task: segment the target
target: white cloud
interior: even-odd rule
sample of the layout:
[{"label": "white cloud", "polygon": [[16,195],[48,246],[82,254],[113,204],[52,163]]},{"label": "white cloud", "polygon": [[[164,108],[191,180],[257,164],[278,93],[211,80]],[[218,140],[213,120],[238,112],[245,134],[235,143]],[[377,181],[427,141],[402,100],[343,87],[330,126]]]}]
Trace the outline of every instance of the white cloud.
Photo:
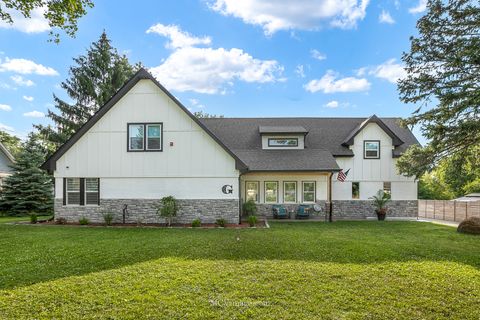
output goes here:
[{"label": "white cloud", "polygon": [[330,70],[320,79],[312,80],[304,86],[305,90],[314,93],[320,91],[324,93],[349,92],[353,92],[368,91],[371,85],[366,78],[361,78],[349,77],[341,78],[337,78],[340,76],[332,70]]},{"label": "white cloud", "polygon": [[159,23],[152,26],[145,33],[155,33],[165,37],[169,38],[170,42],[168,42],[166,46],[173,49],[178,48],[189,47],[199,45],[211,45],[211,37],[197,37],[193,36],[187,32],[182,31],[178,26],[174,25],[164,25]]},{"label": "white cloud", "polygon": [[6,10],[6,12],[10,14],[14,24],[10,24],[4,21],[0,20],[0,28],[7,29],[12,29],[27,33],[39,33],[51,30],[48,21],[44,18],[45,8],[35,8],[30,12],[30,17],[26,18],[22,14],[15,10]]},{"label": "white cloud", "polygon": [[46,116],[45,115],[43,112],[37,111],[33,110],[35,111],[31,111],[29,112],[23,113],[23,116],[28,117],[38,118],[42,118]]},{"label": "white cloud", "polygon": [[296,75],[302,78],[305,78],[306,74],[305,76],[304,66],[302,65],[297,65],[295,69],[295,71]]},{"label": "white cloud", "polygon": [[339,102],[335,100],[334,100],[332,101],[331,101],[325,104],[324,107],[329,108],[338,108],[339,106]]},{"label": "white cloud", "polygon": [[6,124],[0,123],[0,130],[6,131],[13,132],[15,131],[13,127],[5,125]]},{"label": "white cloud", "polygon": [[25,59],[10,59],[7,57],[4,61],[0,60],[0,72],[15,72],[21,74],[34,74],[48,76],[54,76],[59,75],[57,71],[50,67],[48,67],[38,64],[33,61]]},{"label": "white cloud", "polygon": [[10,105],[2,104],[0,104],[0,110],[5,111],[11,111],[12,109]]},{"label": "white cloud", "polygon": [[34,97],[30,96],[25,96],[24,94],[23,99],[30,102],[32,102],[34,99]]},{"label": "white cloud", "polygon": [[375,76],[375,77],[383,79],[395,84],[398,80],[403,78],[407,75],[406,71],[402,65],[398,63],[396,63],[396,59],[391,59],[375,67],[370,67],[359,69],[364,73],[367,69],[369,74]]},{"label": "white cloud", "polygon": [[192,106],[196,106],[199,102],[199,100],[197,99],[192,98],[190,99],[189,100],[189,101]]},{"label": "white cloud", "polygon": [[281,1],[273,0],[212,0],[208,3],[213,10],[227,16],[230,15],[242,19],[245,23],[262,26],[265,35],[271,35],[280,30],[292,30],[296,29],[305,30],[315,30],[326,24],[334,27],[347,28],[351,28],[356,26],[357,22],[365,17],[369,0],[285,0]]},{"label": "white cloud", "polygon": [[422,13],[422,12],[426,11],[427,7],[427,0],[419,0],[419,2],[416,6],[409,9],[409,13],[414,14]]},{"label": "white cloud", "polygon": [[382,10],[381,14],[379,16],[379,21],[380,23],[393,24],[395,23],[395,21],[392,17],[390,13],[388,11]]},{"label": "white cloud", "polygon": [[26,87],[34,86],[35,84],[32,80],[26,79],[19,75],[15,75],[10,77],[12,81],[16,84],[20,86],[28,86]]},{"label": "white cloud", "polygon": [[322,53],[315,49],[312,49],[310,52],[312,57],[315,59],[320,60],[324,60],[328,57],[326,55]]},{"label": "white cloud", "polygon": [[215,49],[211,48],[205,48],[185,47],[174,51],[161,65],[151,68],[150,72],[163,84],[170,90],[181,91],[192,91],[210,94],[225,93],[227,85],[231,86],[235,80],[238,80],[251,83],[265,83],[278,81],[277,76],[283,72],[283,68],[274,60],[262,60],[256,59],[241,49],[233,48],[229,50],[222,48]]}]

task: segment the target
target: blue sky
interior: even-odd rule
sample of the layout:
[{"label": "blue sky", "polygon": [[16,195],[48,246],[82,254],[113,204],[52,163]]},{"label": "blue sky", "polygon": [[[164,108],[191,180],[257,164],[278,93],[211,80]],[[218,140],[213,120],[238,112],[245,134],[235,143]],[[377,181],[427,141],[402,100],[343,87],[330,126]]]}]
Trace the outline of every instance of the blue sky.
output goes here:
[{"label": "blue sky", "polygon": [[273,0],[206,0],[148,1],[139,0],[135,2],[95,1],[95,7],[80,21],[77,36],[72,39],[62,34],[60,45],[49,43],[48,27],[42,17],[40,10],[33,14],[34,19],[27,21],[17,18],[13,27],[0,22],[0,128],[23,137],[32,129],[32,124],[50,122],[43,115],[52,107],[52,93],[67,98],[58,85],[67,78],[72,59],[85,52],[87,48],[105,29],[115,48],[127,55],[132,63],[140,61],[177,97],[193,111],[201,111],[233,117],[299,116],[318,117],[361,117],[376,114],[380,116],[407,116],[416,109],[414,105],[405,105],[399,101],[395,81],[404,74],[400,58],[403,52],[409,50],[409,37],[416,34],[415,23],[425,10],[425,0],[386,0],[382,1],[354,0],[303,0],[278,2]]}]

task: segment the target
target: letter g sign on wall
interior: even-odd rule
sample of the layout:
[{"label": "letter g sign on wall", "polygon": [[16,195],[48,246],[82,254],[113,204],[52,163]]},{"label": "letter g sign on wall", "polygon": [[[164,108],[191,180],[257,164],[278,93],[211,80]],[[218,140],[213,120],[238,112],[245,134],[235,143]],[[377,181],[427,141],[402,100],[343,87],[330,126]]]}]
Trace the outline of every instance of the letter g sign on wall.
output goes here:
[{"label": "letter g sign on wall", "polygon": [[224,185],[222,188],[222,192],[225,194],[232,194],[233,192],[233,186],[231,185]]}]

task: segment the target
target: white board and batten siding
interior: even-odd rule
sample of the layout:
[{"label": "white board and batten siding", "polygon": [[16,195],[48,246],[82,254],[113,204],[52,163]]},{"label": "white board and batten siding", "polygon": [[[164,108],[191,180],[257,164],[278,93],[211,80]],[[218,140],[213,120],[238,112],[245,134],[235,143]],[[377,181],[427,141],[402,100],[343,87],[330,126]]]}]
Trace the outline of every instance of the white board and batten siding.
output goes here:
[{"label": "white board and batten siding", "polygon": [[[391,182],[392,200],[417,200],[417,184],[414,179],[398,174],[396,167],[396,159],[392,157],[393,146],[391,137],[385,133],[383,129],[374,123],[370,123],[360,132],[355,136],[354,143],[351,148],[354,153],[355,157],[337,157],[336,160],[340,168],[346,171],[350,169],[346,182],[341,182],[336,180],[335,174],[332,187],[333,191],[332,196],[333,200],[352,200],[352,182],[360,182],[360,200],[366,200],[377,192],[378,190],[383,189],[383,182]],[[364,159],[364,140],[380,140],[380,159]]]},{"label": "white board and batten siding", "polygon": [[[224,194],[221,190],[222,186],[228,184],[237,188],[239,173],[235,168],[235,160],[173,101],[150,80],[141,80],[124,96],[84,135],[58,160],[55,173],[56,183],[56,198],[62,198],[62,185],[64,177],[85,177],[100,178],[101,198],[138,199],[157,199],[165,196],[172,195],[180,199],[238,199],[238,191],[231,194]],[[127,152],[127,123],[163,123],[163,152]]]}]

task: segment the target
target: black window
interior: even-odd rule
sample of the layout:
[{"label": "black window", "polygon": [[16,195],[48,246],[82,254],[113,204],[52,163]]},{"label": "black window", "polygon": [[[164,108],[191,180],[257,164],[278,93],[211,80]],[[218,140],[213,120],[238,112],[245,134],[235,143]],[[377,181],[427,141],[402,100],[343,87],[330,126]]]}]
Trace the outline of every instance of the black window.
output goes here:
[{"label": "black window", "polygon": [[380,141],[364,141],[364,158],[367,159],[379,159],[380,157]]},{"label": "black window", "polygon": [[100,205],[100,180],[97,178],[64,178],[64,205]]},{"label": "black window", "polygon": [[127,130],[128,140],[127,142],[128,146],[128,151],[136,152],[141,151],[162,151],[163,143],[163,127],[162,123],[130,123]]}]

